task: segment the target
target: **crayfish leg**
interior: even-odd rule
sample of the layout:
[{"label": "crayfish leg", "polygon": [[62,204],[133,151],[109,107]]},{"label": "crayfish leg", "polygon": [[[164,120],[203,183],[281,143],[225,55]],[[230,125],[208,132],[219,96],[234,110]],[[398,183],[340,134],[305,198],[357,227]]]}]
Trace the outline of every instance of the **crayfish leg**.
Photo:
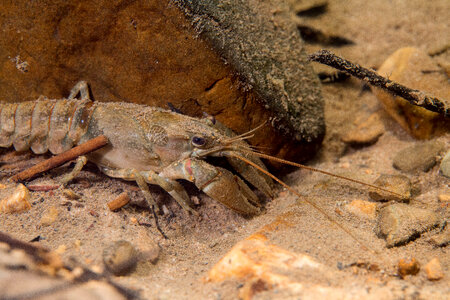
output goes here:
[{"label": "crayfish leg", "polygon": [[75,178],[80,172],[84,166],[87,162],[87,157],[83,155],[84,156],[79,156],[76,161],[76,163],[74,167],[71,172],[67,174],[62,178],[60,182],[64,186],[69,182]]},{"label": "crayfish leg", "polygon": [[198,215],[198,212],[191,208],[192,203],[186,191],[180,183],[174,180],[160,176],[154,171],[141,171],[140,173],[144,178],[147,183],[151,184],[155,184],[161,187],[177,201],[177,202],[185,211],[193,213],[194,215]]},{"label": "crayfish leg", "polygon": [[68,99],[75,99],[78,94],[80,95],[80,100],[90,100],[89,91],[89,87],[86,81],[78,81],[71,90],[70,95],[69,93]]},{"label": "crayfish leg", "polygon": [[151,194],[144,176],[140,174],[138,170],[134,169],[113,169],[106,167],[99,166],[100,170],[105,174],[110,177],[123,179],[129,181],[135,181],[141,190],[147,203],[157,214],[160,210],[156,203],[156,202]]}]

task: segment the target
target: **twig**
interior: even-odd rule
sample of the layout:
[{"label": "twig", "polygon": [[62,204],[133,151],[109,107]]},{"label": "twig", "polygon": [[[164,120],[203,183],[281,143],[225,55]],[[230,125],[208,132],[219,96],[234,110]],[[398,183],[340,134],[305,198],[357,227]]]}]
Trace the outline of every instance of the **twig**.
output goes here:
[{"label": "twig", "polygon": [[23,181],[29,179],[38,174],[49,170],[57,167],[67,162],[75,159],[80,156],[96,150],[106,145],[109,142],[105,136],[101,135],[75,147],[69,150],[55,156],[49,159],[39,163],[30,168],[23,171],[11,177],[11,180],[16,181]]},{"label": "twig", "polygon": [[362,67],[349,61],[339,57],[327,50],[321,50],[309,56],[310,60],[318,62],[332,67],[339,70],[347,73],[369,83],[370,84],[384,89],[407,100],[410,104],[422,107],[428,110],[442,114],[446,117],[450,117],[450,108],[447,100],[443,99],[441,100],[435,97],[428,95],[421,91],[412,89],[397,83],[381,76],[375,72]]},{"label": "twig", "polygon": [[123,192],[117,197],[113,200],[107,203],[108,208],[112,211],[116,211],[130,202],[130,199],[127,192]]},{"label": "twig", "polygon": [[61,186],[57,185],[28,185],[27,188],[31,191],[48,191],[57,189]]}]

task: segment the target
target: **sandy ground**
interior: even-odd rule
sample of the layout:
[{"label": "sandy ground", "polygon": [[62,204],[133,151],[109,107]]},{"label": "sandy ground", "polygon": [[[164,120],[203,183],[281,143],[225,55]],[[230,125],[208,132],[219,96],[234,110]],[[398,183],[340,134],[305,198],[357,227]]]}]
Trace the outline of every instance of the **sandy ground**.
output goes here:
[{"label": "sandy ground", "polygon": [[[127,240],[143,251],[156,244],[161,248],[157,264],[140,263],[132,274],[115,278],[118,283],[140,291],[143,298],[158,299],[237,299],[243,280],[230,280],[220,283],[207,283],[203,281],[211,268],[238,242],[279,217],[291,212],[290,221],[295,223],[290,229],[280,229],[270,236],[270,242],[292,252],[306,254],[328,267],[333,274],[326,285],[351,291],[354,286],[370,286],[386,297],[412,295],[414,290],[422,298],[431,290],[444,298],[448,295],[450,259],[447,247],[434,247],[428,240],[440,230],[432,230],[402,247],[386,248],[385,241],[374,234],[375,221],[353,215],[342,207],[356,199],[369,200],[367,188],[301,170],[284,175],[283,179],[305,197],[318,203],[339,222],[350,229],[363,242],[381,253],[378,257],[359,246],[349,236],[311,207],[280,187],[276,188],[278,196],[267,202],[263,214],[252,218],[245,218],[225,208],[187,184],[190,195],[200,201],[196,206],[199,216],[188,215],[180,209],[172,199],[157,188],[152,188],[152,194],[172,212],[159,217],[160,226],[169,239],[164,239],[156,229],[151,215],[138,205],[143,199],[135,184],[109,178],[98,172],[95,166],[88,166],[69,187],[82,196],[81,200],[70,200],[58,190],[43,192],[32,192],[32,209],[22,214],[3,216],[0,229],[28,242],[39,235],[41,244],[52,249],[65,245],[67,249],[62,256],[66,259],[72,257],[86,266],[102,265],[102,249],[113,241]],[[326,47],[362,65],[377,68],[393,51],[406,46],[413,46],[426,51],[449,44],[450,3],[446,1],[346,1],[329,1],[328,11],[320,16],[301,18],[302,22],[333,34],[351,39],[355,44],[337,48]],[[395,153],[404,147],[418,143],[384,113],[375,96],[369,91],[363,91],[361,83],[356,80],[322,86],[326,104],[327,134],[322,151],[310,165],[336,173],[371,182],[381,174],[401,174],[391,166]],[[419,192],[411,204],[438,212],[442,218],[448,217],[448,207],[439,202],[437,196],[449,193],[449,180],[439,174],[437,165],[428,172],[406,174]],[[386,131],[376,143],[370,146],[356,148],[345,145],[341,140],[360,111],[380,112]],[[440,281],[428,281],[424,272],[402,279],[395,275],[397,260],[413,256],[423,264],[435,257],[439,259],[446,275]],[[129,191],[135,205],[129,205],[117,212],[110,212],[106,203],[124,191]],[[29,185],[54,185],[68,169],[60,167],[34,180]],[[340,270],[338,266],[362,261],[377,264],[382,271],[370,272],[362,269],[346,268]],[[46,227],[40,224],[41,218],[52,206],[58,210],[57,220]],[[304,281],[310,284],[323,284],[322,280],[312,275]],[[449,50],[436,59],[448,62]],[[325,46],[310,45],[310,53]],[[448,145],[448,135],[439,139]],[[277,294],[266,294],[267,298],[277,298]],[[381,287],[391,291],[387,293]]]}]

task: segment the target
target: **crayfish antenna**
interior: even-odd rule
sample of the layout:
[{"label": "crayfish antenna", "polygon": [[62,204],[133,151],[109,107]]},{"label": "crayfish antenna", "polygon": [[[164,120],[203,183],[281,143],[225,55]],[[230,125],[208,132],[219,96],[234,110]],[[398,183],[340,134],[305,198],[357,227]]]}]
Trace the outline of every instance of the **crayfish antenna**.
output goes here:
[{"label": "crayfish antenna", "polygon": [[279,158],[268,155],[260,152],[252,151],[251,154],[259,157],[277,162],[284,164],[289,165],[308,170],[315,172],[321,173],[326,175],[341,179],[356,183],[363,185],[382,191],[395,195],[403,199],[405,196],[401,194],[392,191],[378,186],[361,181],[347,177],[335,174],[319,169],[293,162]]},{"label": "crayfish antenna", "polygon": [[[299,193],[292,188],[281,180],[269,172],[260,167],[256,164],[246,158],[234,153],[231,153],[230,156],[237,158],[259,170],[261,172],[265,174],[283,186],[292,193],[301,199],[302,199],[326,217],[329,221],[337,226],[347,234],[360,245],[366,250],[370,251],[377,255],[381,254],[380,253],[368,246],[363,242],[347,228],[333,218],[327,213],[319,206],[315,203],[304,197]],[[263,158],[266,158],[266,155],[263,155]],[[258,153],[254,155],[259,155]],[[267,156],[270,157],[272,156]]]}]

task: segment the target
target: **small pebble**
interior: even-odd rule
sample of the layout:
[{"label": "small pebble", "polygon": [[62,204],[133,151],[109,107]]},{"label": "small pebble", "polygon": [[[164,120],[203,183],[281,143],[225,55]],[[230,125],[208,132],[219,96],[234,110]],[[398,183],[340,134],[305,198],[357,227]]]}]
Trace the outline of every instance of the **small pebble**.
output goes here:
[{"label": "small pebble", "polygon": [[428,262],[424,267],[424,269],[427,275],[428,280],[432,281],[441,279],[444,277],[444,273],[442,269],[441,265],[438,259],[439,258],[434,258]]},{"label": "small pebble", "polygon": [[380,136],[384,134],[385,130],[384,124],[382,122],[378,113],[374,113],[369,116],[364,113],[357,117],[354,123],[355,123],[356,127],[343,136],[342,139],[345,143],[352,144],[362,144],[360,145],[368,144],[372,144],[376,142]]},{"label": "small pebble", "polygon": [[438,200],[441,202],[445,203],[449,203],[450,201],[450,194],[442,194],[438,195]]},{"label": "small pebble", "polygon": [[46,226],[50,225],[56,221],[58,217],[58,211],[55,207],[51,207],[47,210],[46,210],[41,218],[40,223],[41,226]]},{"label": "small pebble", "polygon": [[398,274],[403,278],[408,275],[416,275],[420,270],[420,265],[418,261],[414,258],[410,259],[400,259],[398,263]]},{"label": "small pebble", "polygon": [[67,249],[67,246],[63,244],[61,244],[55,251],[55,253],[61,255],[65,253]]},{"label": "small pebble", "polygon": [[111,201],[107,203],[108,208],[112,211],[115,211],[121,208],[130,202],[130,197],[129,197],[127,192],[122,192],[121,194]]},{"label": "small pebble", "polygon": [[448,151],[445,155],[441,162],[440,167],[440,173],[444,176],[448,178],[450,178],[450,151]]},{"label": "small pebble", "polygon": [[136,267],[137,261],[137,251],[130,242],[124,241],[122,240],[114,242],[106,247],[103,252],[103,261],[107,269],[115,275],[119,276],[121,275],[125,275],[130,272]]},{"label": "small pebble", "polygon": [[387,175],[383,174],[377,178],[373,184],[380,187],[404,196],[402,197],[391,193],[385,192],[381,190],[370,188],[369,194],[370,198],[376,201],[384,200],[389,201],[393,200],[398,201],[407,201],[411,196],[411,182],[408,177],[401,175]]},{"label": "small pebble", "polygon": [[377,222],[378,224],[376,229],[378,234],[386,239],[386,246],[391,247],[404,244],[409,241],[418,236],[422,233],[440,224],[440,218],[432,211],[414,207],[401,203],[396,203],[380,209]]},{"label": "small pebble", "polygon": [[81,198],[81,196],[75,193],[73,190],[69,189],[63,189],[62,192],[68,199],[73,200],[77,200]]},{"label": "small pebble", "polygon": [[12,213],[21,212],[31,209],[31,204],[29,203],[30,197],[30,193],[28,189],[22,184],[18,184],[12,194],[0,201],[0,212],[7,213]]},{"label": "small pebble", "polygon": [[346,209],[350,212],[358,216],[361,216],[370,219],[375,219],[376,217],[377,204],[373,202],[361,200],[353,200],[351,203],[346,205]]},{"label": "small pebble", "polygon": [[436,163],[436,158],[439,154],[444,148],[442,144],[435,141],[430,142],[422,143],[407,147],[397,152],[393,160],[393,166],[398,169],[405,172],[421,171],[426,172],[432,168]]}]

